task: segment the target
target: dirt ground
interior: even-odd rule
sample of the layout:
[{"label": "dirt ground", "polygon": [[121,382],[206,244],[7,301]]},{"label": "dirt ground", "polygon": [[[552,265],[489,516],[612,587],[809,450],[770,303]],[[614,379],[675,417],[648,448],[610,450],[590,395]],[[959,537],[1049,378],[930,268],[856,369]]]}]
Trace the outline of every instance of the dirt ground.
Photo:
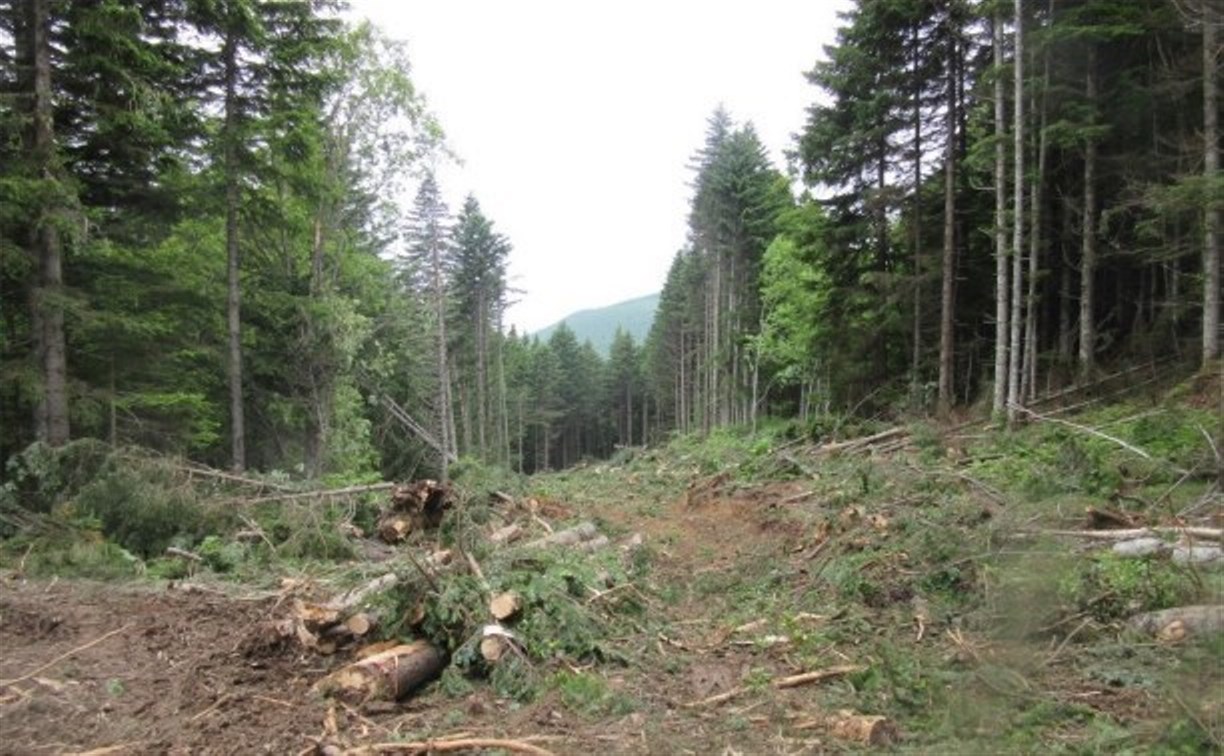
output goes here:
[{"label": "dirt ground", "polygon": [[[284,596],[245,597],[237,589],[184,591],[172,585],[8,580],[0,583],[0,753],[309,753],[325,742],[351,746],[381,741],[464,736],[526,738],[558,753],[605,752],[669,753],[702,751],[726,712],[689,711],[683,704],[740,686],[754,651],[730,646],[713,653],[696,651],[720,633],[714,606],[687,598],[664,608],[675,637],[649,635],[620,639],[628,653],[685,659],[670,671],[636,665],[601,670],[611,691],[632,696],[633,712],[597,717],[572,711],[551,691],[526,707],[498,698],[486,686],[459,700],[432,689],[397,705],[375,704],[359,709],[323,700],[310,687],[346,659],[262,644],[266,625],[284,612]],[[744,511],[767,512],[760,498],[785,494],[781,491],[723,498],[716,493],[663,503],[656,517],[638,522],[615,510],[602,513],[622,527],[636,524],[657,548],[657,581],[684,581],[696,574],[735,570],[741,560],[758,560],[782,554],[788,541],[759,518],[744,518]],[[738,730],[721,740],[760,744],[761,732]]]},{"label": "dirt ground", "polygon": [[222,596],[79,582],[8,582],[0,586],[0,681],[4,682],[0,697],[0,753],[61,753],[111,747],[117,752],[214,753],[300,751],[307,743],[302,734],[318,732],[327,707],[308,690],[326,664],[243,649],[245,637],[275,609],[271,601],[241,601]]}]

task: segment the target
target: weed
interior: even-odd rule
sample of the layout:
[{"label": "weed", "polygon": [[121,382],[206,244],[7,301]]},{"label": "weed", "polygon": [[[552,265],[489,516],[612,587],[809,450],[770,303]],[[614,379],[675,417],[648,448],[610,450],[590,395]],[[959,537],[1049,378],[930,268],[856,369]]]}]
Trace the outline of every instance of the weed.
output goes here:
[{"label": "weed", "polygon": [[636,708],[632,699],[622,693],[612,690],[605,679],[597,674],[562,672],[553,677],[551,685],[556,689],[563,704],[569,709],[590,717],[607,716],[622,716],[632,712]]},{"label": "weed", "polygon": [[1122,618],[1138,612],[1168,608],[1190,598],[1195,593],[1193,582],[1185,572],[1160,559],[1140,558],[1124,558],[1109,552],[1102,552],[1087,560],[1080,569],[1060,583],[1060,592],[1064,599],[1074,604],[1078,610],[1089,613],[1096,620],[1105,622]]}]

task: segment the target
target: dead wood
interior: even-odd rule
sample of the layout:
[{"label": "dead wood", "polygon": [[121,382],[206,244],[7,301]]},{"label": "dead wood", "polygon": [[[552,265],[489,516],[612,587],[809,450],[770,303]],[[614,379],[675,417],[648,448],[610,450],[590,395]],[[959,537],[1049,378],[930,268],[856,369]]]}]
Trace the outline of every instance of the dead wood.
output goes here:
[{"label": "dead wood", "polygon": [[196,553],[176,547],[171,546],[166,549],[165,554],[169,556],[174,556],[194,562],[198,563],[202,561],[202,557]]},{"label": "dead wood", "polygon": [[328,607],[336,610],[343,615],[354,609],[369,597],[385,590],[397,584],[400,578],[394,573],[387,573],[364,584],[351,589],[328,603]]},{"label": "dead wood", "polygon": [[1152,635],[1161,640],[1174,642],[1188,636],[1203,636],[1219,634],[1224,631],[1224,605],[1194,605],[1138,614],[1130,618],[1127,623],[1128,627],[1148,635]]},{"label": "dead wood", "polygon": [[1088,507],[1086,509],[1087,525],[1089,529],[1114,529],[1118,528],[1133,529],[1138,525],[1133,518],[1123,513],[1111,510]]},{"label": "dead wood", "polygon": [[1011,405],[1011,407],[1024,414],[1040,421],[1055,423],[1110,442],[1146,460],[1161,462],[1180,473],[1186,473],[1183,469],[1165,460],[1158,460],[1142,449],[1118,438],[1093,428],[1059,418],[1041,414],[1020,405]]},{"label": "dead wood", "polygon": [[389,490],[395,487],[394,483],[385,482],[375,484],[352,486],[334,489],[324,489],[280,494],[235,500],[234,503],[249,505],[314,498],[327,498],[344,497],[373,492]]},{"label": "dead wood", "polygon": [[407,485],[393,487],[388,506],[379,520],[377,528],[380,538],[389,543],[400,543],[412,532],[437,529],[445,513],[453,506],[453,493],[449,486],[426,478]]},{"label": "dead wood", "polygon": [[400,645],[362,659],[335,672],[317,683],[316,688],[324,694],[351,703],[359,703],[371,700],[399,700],[439,675],[446,664],[445,654],[437,647],[426,641],[417,641],[411,644]]},{"label": "dead wood", "polygon": [[584,521],[573,527],[553,533],[549,535],[526,544],[526,548],[540,548],[552,546],[570,546],[593,539],[598,535],[598,530],[592,522]]},{"label": "dead wood", "polygon": [[1073,537],[1091,540],[1125,541],[1143,538],[1156,537],[1163,535],[1179,536],[1192,539],[1220,541],[1224,539],[1224,529],[1206,527],[1153,526],[1144,528],[1108,530],[1037,530],[1021,531],[1033,535],[1043,535]]},{"label": "dead wood", "polygon": [[856,713],[850,710],[840,710],[834,714],[820,717],[795,724],[796,729],[819,729],[825,731],[834,738],[866,745],[883,746],[889,745],[899,740],[899,732],[897,726],[888,717],[880,715],[865,715]]},{"label": "dead wood", "polygon": [[523,603],[522,598],[519,594],[513,591],[509,591],[496,595],[489,603],[490,614],[499,622],[508,620],[514,617],[521,611]]},{"label": "dead wood", "polygon": [[[840,665],[825,669],[812,671],[775,679],[770,683],[772,687],[779,689],[786,689],[796,687],[863,671],[867,668],[859,665]],[[713,695],[697,701],[681,704],[686,708],[696,708],[723,703],[748,691],[746,687],[737,687],[719,694]]]},{"label": "dead wood", "polygon": [[423,754],[470,750],[501,750],[538,756],[554,756],[552,752],[524,741],[492,738],[463,738],[461,739],[379,743],[365,746],[345,752],[349,756],[365,756],[369,754],[392,753]]},{"label": "dead wood", "polygon": [[782,689],[800,686],[833,678],[864,671],[865,667],[858,665],[840,665],[824,669],[798,674],[774,680],[771,684],[775,687]]},{"label": "dead wood", "polygon": [[516,523],[512,523],[493,532],[489,537],[490,542],[496,545],[504,545],[512,542],[522,537],[523,533],[522,527]]},{"label": "dead wood", "polygon": [[106,640],[129,629],[132,625],[125,625],[119,628],[112,630],[87,643],[76,647],[56,657],[26,674],[16,678],[5,680],[0,680],[0,687],[7,687],[24,681],[34,677],[57,664]]},{"label": "dead wood", "polygon": [[891,441],[908,433],[908,429],[903,426],[897,426],[878,433],[838,442],[834,442],[823,444],[815,448],[812,453],[818,455],[830,454],[844,452],[854,452],[863,450],[886,441]]}]

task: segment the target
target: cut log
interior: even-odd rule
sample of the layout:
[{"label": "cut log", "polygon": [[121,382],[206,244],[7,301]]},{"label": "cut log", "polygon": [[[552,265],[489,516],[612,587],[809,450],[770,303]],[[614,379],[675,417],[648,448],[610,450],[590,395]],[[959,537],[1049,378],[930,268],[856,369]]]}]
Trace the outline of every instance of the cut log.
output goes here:
[{"label": "cut log", "polygon": [[1224,540],[1224,529],[1208,527],[1155,526],[1144,528],[1109,530],[1033,530],[1024,532],[1034,535],[1041,535],[1075,537],[1091,540],[1107,540],[1118,541],[1149,537],[1157,537],[1161,535],[1180,536],[1194,540],[1208,540],[1219,541]]},{"label": "cut log", "polygon": [[340,611],[334,607],[310,603],[297,599],[293,605],[293,615],[305,627],[313,632],[317,632],[340,622]]},{"label": "cut log", "polygon": [[522,653],[520,641],[514,634],[497,624],[492,624],[482,627],[482,638],[479,646],[481,654],[487,663],[491,665],[495,664],[509,652]]},{"label": "cut log", "polygon": [[556,532],[550,535],[527,544],[527,548],[539,548],[551,546],[569,546],[595,538],[598,534],[598,530],[594,524],[588,521],[584,521],[576,526]]},{"label": "cut log", "polygon": [[368,634],[375,626],[378,623],[375,617],[364,612],[359,612],[354,614],[344,621],[344,625],[351,634],[356,637],[362,637]]},{"label": "cut log", "polygon": [[611,543],[606,535],[600,534],[588,540],[582,541],[573,545],[574,549],[582,553],[590,553],[606,547]]},{"label": "cut log", "polygon": [[522,597],[517,593],[513,591],[508,591],[497,595],[490,601],[489,610],[492,616],[499,622],[508,620],[516,616],[522,610]]},{"label": "cut log", "polygon": [[398,583],[399,577],[394,573],[388,573],[350,590],[329,602],[326,606],[337,611],[341,614],[347,614],[357,607],[370,596],[388,589]]},{"label": "cut log", "polygon": [[496,545],[502,545],[510,543],[520,538],[523,534],[522,528],[516,523],[511,524],[497,530],[492,533],[489,538],[490,542]]},{"label": "cut log", "polygon": [[361,703],[372,700],[400,700],[421,686],[437,677],[442,671],[446,662],[445,653],[427,641],[417,641],[411,644],[401,645],[367,657],[333,673],[319,682],[316,687],[323,694],[351,703]]},{"label": "cut log", "polygon": [[1207,636],[1224,632],[1224,605],[1194,605],[1144,613],[1131,617],[1127,624],[1131,629],[1169,641],[1176,641],[1188,636]]},{"label": "cut log", "polygon": [[410,519],[395,515],[390,515],[381,519],[378,524],[378,535],[385,543],[396,544],[404,541],[412,530],[412,523]]},{"label": "cut log", "polygon": [[838,739],[873,746],[887,746],[899,740],[899,729],[890,719],[881,715],[862,715],[849,710],[842,710],[833,715],[826,717],[823,723],[824,727],[830,735]]},{"label": "cut log", "polygon": [[498,636],[488,636],[483,638],[480,644],[480,652],[485,661],[490,664],[496,664],[501,658],[507,650],[507,642],[502,638]]},{"label": "cut log", "polygon": [[1224,564],[1224,551],[1218,546],[1179,545],[1172,548],[1171,557],[1173,562],[1180,565],[1213,566]]},{"label": "cut log", "polygon": [[1163,553],[1171,547],[1168,543],[1158,538],[1147,537],[1116,542],[1112,545],[1111,551],[1118,556],[1138,558]]}]

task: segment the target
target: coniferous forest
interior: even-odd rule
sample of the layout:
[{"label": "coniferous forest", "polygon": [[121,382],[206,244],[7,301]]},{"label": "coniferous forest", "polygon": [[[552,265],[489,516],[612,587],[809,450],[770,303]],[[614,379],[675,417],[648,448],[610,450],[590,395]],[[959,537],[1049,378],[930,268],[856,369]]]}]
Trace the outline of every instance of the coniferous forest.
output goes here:
[{"label": "coniferous forest", "polygon": [[[800,127],[780,156],[747,114],[715,105],[673,167],[688,166],[687,228],[681,248],[653,250],[669,267],[645,338],[618,329],[605,355],[564,323],[541,338],[511,325],[522,299],[549,296],[517,287],[516,214],[445,185],[462,156],[418,81],[409,47],[336,0],[0,0],[0,751],[16,753],[661,753],[1224,753],[1224,396],[1221,367],[1219,101],[1224,0],[847,0],[833,43],[811,51],[805,99],[789,103]],[[647,237],[651,223],[567,184],[537,191],[516,175],[522,195],[571,193],[593,207],[591,227],[553,255],[588,256],[612,222]],[[523,4],[499,35],[526,49],[526,24],[548,15],[576,51],[594,3]],[[576,111],[561,78],[496,92],[517,104],[537,91]],[[778,12],[744,4],[731,19],[747,51],[756,20]],[[583,135],[584,144],[620,159],[643,145]],[[492,104],[487,117],[505,138],[509,120],[539,117]],[[657,7],[615,5],[668,29]],[[662,117],[624,108],[649,134]],[[462,18],[465,51],[485,18]],[[580,215],[560,201],[546,220]]]},{"label": "coniferous forest", "polygon": [[[448,153],[443,132],[414,87],[406,49],[368,25],[350,25],[330,2],[8,2],[3,17],[3,385],[4,457],[39,439],[57,445],[77,436],[148,445],[233,469],[294,469],[309,477],[363,468],[397,476],[467,455],[525,471],[560,467],[679,432],[832,412],[950,414],[981,404],[1013,417],[1028,400],[1126,361],[1219,356],[1218,24],[1210,1],[1168,0],[989,3],[894,0],[857,3],[822,60],[807,73],[813,95],[785,166],[773,165],[751,125],[718,108],[694,154],[689,243],[676,253],[648,341],[619,338],[606,362],[563,330],[541,344],[506,330],[506,261],[513,248],[473,197],[448,209],[431,174]],[[418,185],[410,207],[395,201]]]},{"label": "coniferous forest", "polygon": [[[618,340],[607,363],[563,331],[541,344],[505,332],[507,240],[472,197],[454,211],[445,207],[430,170],[446,152],[443,133],[413,86],[405,49],[369,26],[346,26],[332,3],[10,3],[4,16],[3,229],[5,457],[37,438],[56,444],[81,435],[151,445],[230,467],[297,469],[309,477],[360,466],[393,473],[465,454],[526,470],[556,467],[679,431],[834,410],[939,412],[989,401],[996,414],[1123,360],[1219,354],[1218,65],[1211,3],[1159,1],[1002,4],[899,1],[862,3],[846,16],[836,43],[809,73],[814,99],[786,167],[772,165],[752,127],[717,109],[695,154],[689,245],[676,253],[648,343]],[[411,182],[421,186],[411,207],[397,207],[393,195]]]}]

